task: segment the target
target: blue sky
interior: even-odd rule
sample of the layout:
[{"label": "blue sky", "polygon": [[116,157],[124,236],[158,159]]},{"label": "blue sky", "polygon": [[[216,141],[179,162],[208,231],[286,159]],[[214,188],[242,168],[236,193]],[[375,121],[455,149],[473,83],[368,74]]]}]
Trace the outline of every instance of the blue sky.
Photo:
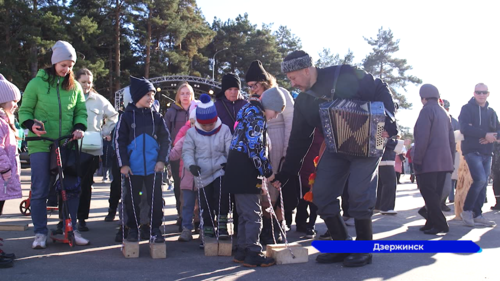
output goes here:
[{"label": "blue sky", "polygon": [[[356,63],[360,63],[370,51],[370,47],[362,37],[375,37],[380,27],[389,28],[393,31],[395,38],[400,40],[400,51],[394,56],[406,59],[413,69],[410,73],[422,79],[424,83],[434,84],[440,90],[441,96],[451,102],[451,114],[457,118],[461,108],[472,96],[475,84],[482,82],[487,84],[491,93],[489,98],[490,106],[500,112],[500,70],[500,40],[498,36],[500,21],[498,14],[500,3],[495,1],[392,1],[325,1],[314,0],[302,1],[293,0],[285,1],[258,0],[250,1],[206,0],[196,0],[209,24],[216,17],[226,20],[230,18],[234,19],[239,14],[248,13],[251,22],[258,25],[274,23],[274,29],[285,24],[302,40],[303,49],[316,58],[323,47],[329,48],[335,53],[345,54],[349,48],[354,52]],[[402,124],[412,128],[422,106],[418,94],[418,87],[409,86],[406,95],[413,104],[413,110],[402,110],[397,116]]]}]

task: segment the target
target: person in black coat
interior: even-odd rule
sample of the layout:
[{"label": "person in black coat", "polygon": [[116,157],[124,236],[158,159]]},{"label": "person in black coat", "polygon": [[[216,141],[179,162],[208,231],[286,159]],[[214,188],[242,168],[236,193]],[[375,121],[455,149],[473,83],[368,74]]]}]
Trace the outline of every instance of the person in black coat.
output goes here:
[{"label": "person in black coat", "polygon": [[444,109],[437,103],[440,96],[437,88],[430,84],[425,84],[420,89],[420,94],[423,106],[414,128],[414,134],[415,142],[413,160],[414,167],[417,178],[417,184],[424,199],[427,212],[426,219],[426,224],[420,229],[426,234],[435,234],[448,232],[449,228],[446,219],[441,210],[441,199],[447,173],[451,173],[454,169],[455,138],[450,118]]},{"label": "person in black coat", "polygon": [[[281,67],[293,86],[299,88],[302,92],[296,99],[292,129],[285,161],[282,171],[276,174],[275,186],[279,187],[285,184],[291,176],[296,175],[300,169],[303,159],[312,143],[314,127],[322,127],[319,111],[319,105],[325,102],[325,98],[342,99],[352,99],[366,101],[382,101],[386,111],[393,117],[394,111],[394,103],[388,85],[370,74],[349,65],[335,66],[322,69],[313,66],[311,57],[303,51],[294,51],[287,56],[282,63]],[[338,197],[342,194],[347,179],[350,205],[349,210],[350,215],[355,218],[357,240],[373,240],[371,218],[376,199],[377,170],[380,157],[356,157],[335,153],[325,152],[322,157],[317,168],[317,174],[313,190],[313,202],[318,208],[318,213],[324,221],[334,240],[344,240],[348,238],[346,226],[340,214],[340,206]],[[316,261],[322,263],[344,262],[344,266],[361,266],[371,263],[372,254],[350,254],[330,253],[318,255]],[[397,127],[393,118],[388,117],[385,123],[385,137],[397,135]],[[333,86],[337,70],[339,71],[336,87]]]},{"label": "person in black coat", "polygon": [[462,107],[459,118],[460,130],[464,136],[461,147],[464,158],[468,165],[473,181],[465,199],[463,211],[461,216],[466,226],[474,227],[476,223],[487,226],[494,226],[496,222],[487,220],[482,214],[482,208],[486,198],[486,189],[491,169],[493,146],[498,139],[498,134],[500,134],[500,124],[496,112],[489,105],[487,99],[490,95],[487,85],[480,83],[475,86],[474,97],[467,104]]}]

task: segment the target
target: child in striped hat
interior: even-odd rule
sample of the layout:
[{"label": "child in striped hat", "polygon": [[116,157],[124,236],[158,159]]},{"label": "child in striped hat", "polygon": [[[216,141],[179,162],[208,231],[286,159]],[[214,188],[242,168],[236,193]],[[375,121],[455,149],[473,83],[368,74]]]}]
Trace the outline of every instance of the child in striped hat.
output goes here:
[{"label": "child in striped hat", "polygon": [[196,112],[196,129],[200,134],[205,135],[212,135],[218,133],[222,126],[221,120],[218,118],[216,108],[214,104],[209,95],[203,93],[200,97],[201,104],[200,102],[195,110]]},{"label": "child in striped hat", "polygon": [[[222,190],[222,179],[232,137],[229,127],[221,122],[217,115],[216,108],[209,95],[203,93],[200,97],[200,102],[195,110],[196,121],[195,126],[189,129],[186,134],[182,150],[182,156],[184,163],[184,167],[188,169],[195,177],[195,183],[200,190],[203,225],[203,235],[206,237],[214,237],[218,235],[219,239],[229,239],[227,228],[227,216],[229,209],[229,194],[224,190]],[[188,208],[194,207],[196,193],[184,193],[184,204],[194,204]],[[212,225],[216,218],[212,215],[217,214],[217,226]]]}]

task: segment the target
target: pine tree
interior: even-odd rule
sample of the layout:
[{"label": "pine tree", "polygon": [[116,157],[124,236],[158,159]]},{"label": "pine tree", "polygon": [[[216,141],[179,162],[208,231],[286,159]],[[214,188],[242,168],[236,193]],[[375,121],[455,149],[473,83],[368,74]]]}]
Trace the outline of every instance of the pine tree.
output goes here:
[{"label": "pine tree", "polygon": [[239,15],[234,19],[229,19],[225,22],[223,22],[219,19],[215,18],[211,28],[218,33],[207,47],[205,54],[210,57],[213,57],[218,51],[227,49],[218,53],[213,67],[215,68],[215,81],[219,80],[221,74],[220,69],[224,73],[232,72],[238,74],[242,73],[247,70],[244,67],[244,60],[253,56],[247,43],[256,30],[256,26],[251,24],[247,14],[243,15]]},{"label": "pine tree", "polygon": [[[281,60],[287,56],[291,52],[302,49],[302,43],[300,38],[291,32],[293,31],[286,26],[281,26],[272,34],[276,37],[277,47],[277,51],[281,56]],[[279,85],[286,88],[291,88],[291,85],[286,76],[286,74],[282,73],[280,68],[278,72],[274,73]]]},{"label": "pine tree", "polygon": [[[301,47],[300,39],[283,25],[274,32],[271,24],[263,24],[259,27],[251,23],[247,14],[225,21],[215,18],[211,26],[206,21],[195,0],[144,0],[140,1],[124,0],[0,0],[0,23],[4,28],[0,29],[0,72],[22,89],[40,68],[44,68],[50,65],[51,47],[57,40],[64,40],[69,42],[76,48],[78,59],[74,72],[84,67],[88,68],[94,73],[94,88],[113,102],[114,92],[128,83],[129,75],[154,77],[168,75],[181,74],[210,77],[214,68],[217,81],[222,74],[231,71],[243,76],[252,61],[258,59],[262,61],[266,70],[275,75],[281,85],[287,86],[285,78],[280,69],[280,63],[286,54]],[[211,66],[211,59],[217,51],[216,66]]]},{"label": "pine tree", "polygon": [[251,23],[247,14],[237,16],[234,20],[230,19],[224,22],[222,20],[215,18],[211,28],[218,33],[204,51],[206,56],[213,57],[219,50],[225,50],[217,54],[215,66],[215,80],[219,79],[222,73],[232,72],[244,77],[245,73],[253,60],[260,60],[266,70],[277,78],[279,85],[288,87],[289,83],[284,79],[286,78],[281,72],[281,62],[286,53],[300,48],[300,40],[285,27],[281,27],[275,32],[272,31],[272,25],[268,24],[264,24],[259,28]]},{"label": "pine tree", "polygon": [[345,55],[343,59],[341,59],[339,54],[333,54],[330,49],[331,48],[323,48],[323,50],[322,51],[318,53],[319,57],[315,64],[316,67],[323,68],[336,65],[353,65],[354,56],[352,51],[349,49],[347,54]]},{"label": "pine tree", "polygon": [[383,80],[389,85],[395,99],[399,101],[399,106],[402,108],[411,108],[412,104],[407,101],[405,96],[397,90],[400,88],[406,91],[406,87],[409,83],[417,85],[422,83],[422,80],[412,75],[405,74],[407,71],[412,70],[411,66],[407,64],[407,60],[395,58],[393,56],[399,49],[399,39],[395,40],[392,31],[389,29],[385,31],[382,26],[379,30],[376,38],[364,38],[373,48],[371,53],[367,55],[363,62],[363,66],[366,71]]},{"label": "pine tree", "polygon": [[166,53],[171,50],[166,43],[169,34],[168,29],[178,18],[177,14],[179,0],[147,0],[139,3],[134,7],[135,14],[133,18],[134,30],[133,42],[134,50],[139,60],[138,68],[133,72],[138,72],[141,76],[150,77],[163,75],[167,73],[167,68]]},{"label": "pine tree", "polygon": [[[71,19],[71,25],[72,43],[81,57],[75,66],[76,70],[86,67],[94,73],[94,87],[98,92],[112,101],[114,100],[114,92],[117,90],[116,85],[115,67],[116,43],[113,35],[115,31],[115,22],[113,21],[115,13],[114,0],[73,0],[70,5],[73,16]],[[123,53],[124,45],[127,45],[128,38],[124,36],[123,41],[120,45],[120,58],[121,64],[129,59],[124,57]],[[124,76],[118,82],[127,84],[128,76]],[[122,28],[121,33],[128,32]],[[126,17],[122,20],[127,21]]]},{"label": "pine tree", "polygon": [[276,37],[278,45],[278,51],[281,55],[283,58],[291,52],[296,51],[294,50],[299,50],[302,48],[302,44],[301,39],[294,34],[292,32],[287,26],[279,26],[279,28],[274,32],[274,36]]},{"label": "pine tree", "polygon": [[4,0],[0,5],[0,24],[3,28],[0,29],[0,73],[4,75],[6,79],[12,82],[22,89],[31,77],[27,66],[30,53],[30,49],[21,46],[20,41],[28,39],[30,18],[28,15],[32,12],[29,6],[31,1],[26,1]]},{"label": "pine tree", "polygon": [[37,73],[39,68],[44,68],[50,65],[50,47],[58,40],[65,40],[69,41],[67,27],[64,23],[68,21],[67,8],[64,4],[57,1],[43,0],[5,0],[0,7],[0,11],[2,15],[0,22],[4,28],[0,32],[0,63],[0,71],[9,79],[22,89]]},{"label": "pine tree", "polygon": [[137,52],[142,54],[139,65],[144,67],[144,74],[151,76],[157,76],[173,74],[182,74],[200,76],[203,70],[202,66],[208,59],[201,54],[201,49],[208,45],[215,34],[210,28],[208,24],[203,17],[194,0],[145,0],[142,5],[137,5],[136,10],[137,14],[135,24],[135,39],[134,46]]}]

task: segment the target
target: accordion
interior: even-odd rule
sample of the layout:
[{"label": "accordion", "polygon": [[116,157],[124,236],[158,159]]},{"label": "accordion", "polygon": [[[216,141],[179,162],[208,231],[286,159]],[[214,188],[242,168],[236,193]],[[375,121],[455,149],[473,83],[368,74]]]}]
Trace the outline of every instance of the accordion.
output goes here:
[{"label": "accordion", "polygon": [[384,106],[382,102],[375,102],[354,100],[342,99],[335,100],[322,103],[319,108],[323,131],[327,150],[331,152],[361,157],[381,157],[383,154],[386,140],[381,136],[384,130],[386,116]]}]

